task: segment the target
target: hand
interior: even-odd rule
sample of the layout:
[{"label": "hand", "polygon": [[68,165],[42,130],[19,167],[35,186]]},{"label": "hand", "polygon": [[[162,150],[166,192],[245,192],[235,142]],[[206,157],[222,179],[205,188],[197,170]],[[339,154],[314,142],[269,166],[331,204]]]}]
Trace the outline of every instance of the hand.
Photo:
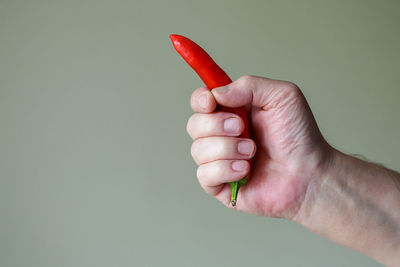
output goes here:
[{"label": "hand", "polygon": [[[292,83],[259,77],[245,76],[230,84],[210,91],[206,88],[199,88],[192,94],[191,105],[195,113],[189,120],[187,126],[188,133],[194,140],[192,147],[192,155],[198,166],[197,176],[204,190],[229,207],[231,190],[227,182],[236,181],[242,178],[250,171],[250,180],[239,191],[236,209],[253,214],[290,219],[331,240],[365,254],[387,266],[400,266],[400,216],[397,211],[400,204],[400,174],[375,164],[363,161],[342,153],[329,146],[320,133],[307,102],[298,87]],[[238,137],[245,127],[239,117],[233,114],[215,111],[217,104],[230,107],[246,106],[251,122],[252,140]],[[255,156],[250,170],[247,160]]]},{"label": "hand", "polygon": [[[250,179],[239,191],[236,209],[258,215],[291,219],[296,215],[301,206],[310,183],[322,175],[329,161],[332,149],[323,138],[307,103],[299,88],[294,83],[251,76],[243,76],[227,86],[216,88],[211,92],[206,88],[199,88],[193,94],[191,100],[192,109],[196,112],[189,120],[187,126],[187,131],[194,141],[191,150],[192,155],[195,161],[199,166],[197,172],[198,180],[206,192],[214,196],[225,205],[230,207],[230,198],[231,190],[228,182],[240,180],[250,172]],[[238,137],[244,128],[244,123],[237,115],[224,112],[215,111],[217,104],[230,107],[246,106],[249,113],[252,140]],[[247,161],[254,156],[251,169]]]}]

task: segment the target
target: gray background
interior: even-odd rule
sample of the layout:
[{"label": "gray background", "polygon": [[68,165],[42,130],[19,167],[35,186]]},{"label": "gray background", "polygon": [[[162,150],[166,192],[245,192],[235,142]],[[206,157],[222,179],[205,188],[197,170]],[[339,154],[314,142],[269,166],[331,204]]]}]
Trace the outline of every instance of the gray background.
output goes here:
[{"label": "gray background", "polygon": [[189,103],[191,92],[203,84],[181,60],[171,46],[168,35],[174,33],[187,35],[206,48],[234,80],[245,73],[293,81],[301,87],[327,140],[333,145],[347,153],[356,153],[398,170],[400,165],[399,80],[400,58],[399,47],[400,5],[398,1],[218,1],[214,0],[178,1],[10,1],[0,0],[0,266],[379,266],[374,261],[322,238],[291,222],[248,215],[227,209],[202,191],[195,176],[196,167],[189,153],[191,141],[185,132],[186,121],[191,114]]}]

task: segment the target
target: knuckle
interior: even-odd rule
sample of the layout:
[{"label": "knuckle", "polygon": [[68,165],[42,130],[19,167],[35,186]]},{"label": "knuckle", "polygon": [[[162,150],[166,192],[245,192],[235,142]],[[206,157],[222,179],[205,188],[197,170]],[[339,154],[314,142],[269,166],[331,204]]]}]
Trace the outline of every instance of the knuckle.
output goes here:
[{"label": "knuckle", "polygon": [[196,177],[197,175],[197,179],[201,187],[207,192],[207,187],[208,189],[209,184],[207,176],[208,176],[207,172],[208,172],[205,166],[201,165],[197,168]]},{"label": "knuckle", "polygon": [[253,79],[254,81],[254,76],[250,75],[245,75],[241,76],[238,80],[241,85],[245,85],[249,84]]},{"label": "knuckle", "polygon": [[206,90],[206,88],[204,87],[199,87],[201,88],[197,88],[191,95],[191,98],[190,99],[192,107],[196,104],[196,99],[197,101],[198,96],[200,96],[202,92]]},{"label": "knuckle", "polygon": [[202,184],[204,171],[203,172],[203,167],[201,166],[200,165],[197,169],[196,175],[200,184]]},{"label": "knuckle", "polygon": [[201,87],[196,90],[196,91],[192,93],[190,100],[190,104],[192,109],[196,112],[205,113],[209,113],[214,110],[216,105],[215,100],[213,100],[211,92],[205,87]]},{"label": "knuckle", "polygon": [[196,93],[197,91],[198,90],[194,91],[191,95],[190,100],[190,104],[193,110],[195,107],[195,102],[197,101],[195,101],[197,93]]},{"label": "knuckle", "polygon": [[194,121],[195,114],[193,114],[193,115],[189,117],[186,127],[186,130],[190,137],[191,136],[192,138],[192,132]]},{"label": "knuckle", "polygon": [[198,88],[192,93],[192,97],[196,97],[202,94],[204,91],[208,91],[207,87],[200,87]]},{"label": "knuckle", "polygon": [[301,91],[298,86],[294,83],[290,82],[283,82],[282,86],[281,87],[281,97],[284,99],[298,99],[302,95]]},{"label": "knuckle", "polygon": [[195,162],[198,163],[198,157],[199,145],[197,141],[194,141],[191,146],[190,153],[191,151],[191,155]]},{"label": "knuckle", "polygon": [[197,169],[196,175],[199,182],[201,186],[205,189],[210,186],[211,186],[213,182],[213,178],[215,177],[212,171],[212,168],[210,168],[209,164],[202,164],[204,165],[200,165]]},{"label": "knuckle", "polygon": [[285,82],[284,82],[282,86],[283,88],[284,89],[293,93],[298,93],[300,90],[298,86],[295,83],[287,81]]}]

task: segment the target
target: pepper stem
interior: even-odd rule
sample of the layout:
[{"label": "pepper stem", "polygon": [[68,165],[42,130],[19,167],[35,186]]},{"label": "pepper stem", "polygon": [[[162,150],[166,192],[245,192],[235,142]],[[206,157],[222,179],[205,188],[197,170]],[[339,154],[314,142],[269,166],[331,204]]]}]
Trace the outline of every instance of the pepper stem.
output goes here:
[{"label": "pepper stem", "polygon": [[240,187],[244,185],[247,181],[247,175],[246,177],[241,179],[241,180],[233,182],[229,182],[230,185],[232,190],[231,193],[231,204],[232,206],[236,206],[237,202],[238,190],[239,192]]}]

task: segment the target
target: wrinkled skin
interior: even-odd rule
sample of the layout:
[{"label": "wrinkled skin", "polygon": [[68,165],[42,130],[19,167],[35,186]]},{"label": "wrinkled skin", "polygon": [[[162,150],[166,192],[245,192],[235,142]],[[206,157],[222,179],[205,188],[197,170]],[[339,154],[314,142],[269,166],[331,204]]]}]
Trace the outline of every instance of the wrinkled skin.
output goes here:
[{"label": "wrinkled skin", "polygon": [[[249,181],[239,191],[238,201],[235,209],[252,214],[293,219],[299,210],[306,195],[310,183],[322,175],[329,161],[332,149],[323,138],[303,94],[297,86],[289,82],[275,80],[252,76],[243,76],[229,85],[214,89],[211,94],[207,88],[199,88],[193,94],[191,100],[191,106],[196,113],[189,119],[187,126],[188,133],[194,140],[191,152],[194,159],[199,166],[197,174],[200,183],[206,192],[212,195],[225,205],[231,207],[230,202],[231,189],[227,182],[239,180],[249,173],[250,167],[244,160],[253,157]],[[239,117],[232,114],[215,111],[216,104],[232,107],[246,106],[251,122],[252,139],[255,143],[254,151],[245,157],[236,151],[238,142],[244,138],[237,138],[244,127],[242,120],[233,133],[224,131],[224,122],[226,118]],[[232,169],[233,160],[241,160],[236,164],[242,166],[242,170],[236,171]]]}]

